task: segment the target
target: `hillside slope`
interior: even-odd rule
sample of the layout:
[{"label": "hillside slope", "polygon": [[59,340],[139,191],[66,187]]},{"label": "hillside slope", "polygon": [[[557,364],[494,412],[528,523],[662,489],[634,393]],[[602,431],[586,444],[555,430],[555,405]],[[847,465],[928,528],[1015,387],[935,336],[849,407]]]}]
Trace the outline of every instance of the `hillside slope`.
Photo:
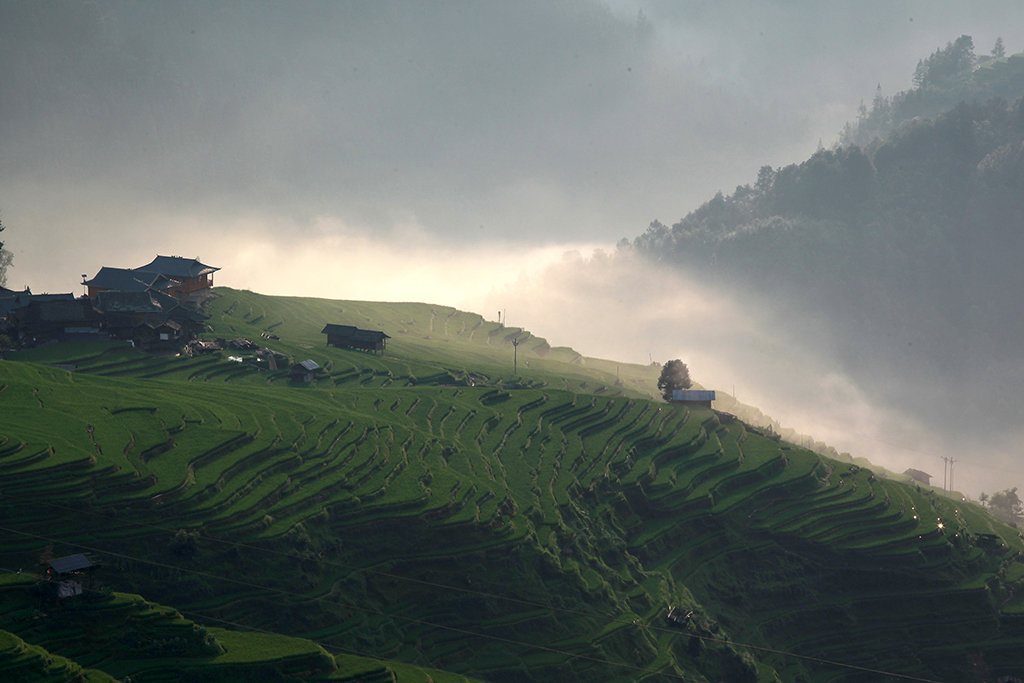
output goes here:
[{"label": "hillside slope", "polygon": [[[172,605],[200,624],[233,624],[306,638],[331,651],[411,663],[488,681],[771,680],[879,680],[879,671],[945,682],[1024,674],[1024,565],[1016,561],[1024,545],[1018,533],[977,509],[806,451],[709,409],[669,405],[643,397],[639,382],[654,369],[620,367],[622,386],[614,385],[614,367],[552,351],[531,356],[516,378],[508,370],[508,334],[466,313],[418,304],[367,304],[267,297],[224,289],[210,310],[219,336],[277,334],[281,351],[316,359],[327,371],[312,385],[296,385],[277,372],[217,357],[153,359],[123,348],[47,347],[36,358],[76,365],[75,373],[30,362],[0,362],[0,525],[4,568],[36,566],[41,556],[86,552],[101,563],[94,576],[100,587]],[[326,321],[386,330],[392,337],[385,357],[325,347],[320,331]],[[28,645],[66,657],[77,654],[74,643],[42,638],[33,623],[0,612],[0,627]],[[102,673],[146,679],[144,670],[118,657],[85,665]],[[686,627],[673,626],[666,617],[672,606],[694,611]],[[338,674],[306,671],[305,681]]]}]

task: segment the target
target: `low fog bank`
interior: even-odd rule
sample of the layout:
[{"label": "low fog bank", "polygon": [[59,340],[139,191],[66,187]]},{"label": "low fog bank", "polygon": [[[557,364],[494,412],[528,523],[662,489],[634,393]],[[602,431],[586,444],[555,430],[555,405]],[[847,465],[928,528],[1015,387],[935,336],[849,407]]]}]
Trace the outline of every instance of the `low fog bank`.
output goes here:
[{"label": "low fog bank", "polygon": [[933,474],[933,484],[943,486],[943,457],[955,458],[954,485],[969,495],[1005,489],[1024,477],[1016,457],[1020,434],[1017,422],[972,424],[971,416],[984,411],[986,406],[973,403],[960,419],[949,419],[949,395],[964,395],[983,401],[985,378],[978,378],[978,385],[950,387],[937,378],[845,372],[837,342],[813,320],[799,320],[783,306],[771,306],[762,297],[733,291],[648,263],[628,249],[612,253],[598,250],[589,256],[579,252],[566,253],[562,259],[491,292],[485,310],[506,310],[510,326],[523,326],[557,344],[570,345],[586,355],[642,363],[680,358],[690,365],[691,375],[700,385],[734,395],[742,403],[754,406],[782,424],[850,454],[900,472],[910,467]]},{"label": "low fog bank", "polygon": [[[59,202],[38,202],[2,219],[11,229],[3,234],[16,256],[7,281],[10,287],[30,286],[34,292],[82,292],[81,275],[92,276],[103,266],[137,267],[159,254],[195,257],[222,269],[215,277],[216,284],[271,294],[362,300],[431,302],[477,312],[492,320],[503,310],[509,326],[523,327],[557,345],[571,346],[585,355],[637,363],[683,358],[701,385],[731,394],[789,427],[844,451],[901,472],[909,466],[925,471],[943,484],[943,456],[955,458],[955,486],[974,497],[1024,483],[1018,460],[1021,440],[1020,363],[1010,359],[1000,365],[979,357],[958,372],[964,381],[954,383],[908,355],[905,362],[846,337],[832,321],[817,319],[785,301],[772,301],[762,292],[736,292],[726,285],[664,270],[607,244],[573,243],[554,235],[551,241],[456,241],[440,238],[411,214],[394,214],[387,228],[351,225],[331,216],[298,217],[261,211],[223,213],[155,212],[144,204],[97,202],[84,191],[80,197],[62,196]],[[59,238],[23,239],[53,223],[68,227]],[[112,223],[129,229],[107,230]]]},{"label": "low fog bank", "polygon": [[[596,243],[496,242],[452,243],[426,231],[413,215],[396,215],[387,230],[348,224],[333,216],[302,218],[258,212],[227,215],[183,212],[154,213],[144,206],[119,205],[114,220],[132,227],[122,235],[97,239],[111,219],[110,207],[83,200],[71,221],[60,205],[40,204],[18,215],[18,229],[3,233],[14,253],[14,264],[8,272],[8,287],[30,287],[34,293],[83,293],[82,276],[92,277],[104,266],[130,268],[148,264],[157,254],[196,258],[221,270],[214,275],[214,285],[253,290],[262,294],[379,301],[423,301],[483,312],[484,297],[495,287],[560,259],[567,249],[594,250]],[[57,220],[74,226],[61,239],[61,250],[34,244],[23,246],[14,237]],[[487,316],[496,319],[496,310]]]},{"label": "low fog bank", "polygon": [[[596,244],[484,242],[457,245],[434,237],[411,216],[397,216],[388,231],[349,225],[329,216],[303,220],[303,238],[295,238],[297,218],[259,214],[223,217],[183,213],[158,215],[121,205],[118,219],[134,226],[133,232],[117,240],[95,240],[109,212],[84,202],[75,220],[84,229],[67,233],[59,255],[40,249],[18,252],[8,281],[11,287],[31,286],[34,292],[81,292],[80,275],[93,276],[101,266],[137,267],[159,254],[195,257],[220,268],[214,284],[269,294],[360,300],[429,302],[477,312],[492,320],[502,311],[509,326],[523,327],[557,345],[571,346],[587,356],[644,364],[682,358],[696,381],[757,408],[781,424],[844,451],[901,472],[910,466],[931,473],[939,486],[943,480],[943,456],[955,458],[955,486],[972,496],[1013,486],[1023,475],[1015,460],[1021,435],[1015,420],[980,421],[972,416],[982,413],[1006,414],[1008,391],[990,389],[1005,370],[993,369],[965,385],[950,387],[938,378],[915,373],[869,372],[871,351],[864,348],[865,361],[852,369],[842,361],[842,348],[826,325],[755,293],[743,293],[646,262],[632,251]],[[949,396],[961,397],[971,407],[957,420]],[[26,223],[54,219],[41,205]]]}]

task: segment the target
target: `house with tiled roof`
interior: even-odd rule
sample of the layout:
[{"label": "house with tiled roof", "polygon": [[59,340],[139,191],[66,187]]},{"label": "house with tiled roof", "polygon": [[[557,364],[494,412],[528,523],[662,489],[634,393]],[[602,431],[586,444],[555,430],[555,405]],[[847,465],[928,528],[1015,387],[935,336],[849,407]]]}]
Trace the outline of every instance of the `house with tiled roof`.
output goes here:
[{"label": "house with tiled roof", "polygon": [[213,274],[220,269],[202,263],[197,259],[192,259],[176,256],[158,256],[148,264],[135,269],[135,271],[165,276],[178,282],[171,290],[181,298],[187,298],[202,290],[207,290],[213,287]]},{"label": "house with tiled roof", "polygon": [[88,280],[84,280],[82,284],[88,287],[88,297],[96,299],[100,293],[113,291],[122,292],[143,292],[151,289],[160,290],[167,290],[179,286],[179,282],[165,275],[126,268],[102,267],[96,276]]},{"label": "house with tiled roof", "polygon": [[104,317],[87,298],[75,299],[71,294],[61,295],[32,295],[21,306],[10,311],[7,318],[15,329],[19,338],[30,345],[53,341],[68,341],[97,340],[106,336]]},{"label": "house with tiled roof", "polygon": [[114,338],[131,339],[145,348],[172,347],[192,339],[204,329],[204,321],[208,318],[193,307],[184,304],[176,298],[156,290],[141,291],[101,291],[96,298],[96,308],[104,314],[109,335]]},{"label": "house with tiled roof", "polygon": [[158,256],[149,263],[141,267],[129,269],[124,268],[104,267],[91,279],[83,280],[82,284],[88,287],[89,298],[96,298],[102,291],[118,291],[127,292],[153,290],[164,292],[185,301],[205,290],[209,290],[213,285],[213,275],[219,268],[206,265],[197,260],[176,256]]}]

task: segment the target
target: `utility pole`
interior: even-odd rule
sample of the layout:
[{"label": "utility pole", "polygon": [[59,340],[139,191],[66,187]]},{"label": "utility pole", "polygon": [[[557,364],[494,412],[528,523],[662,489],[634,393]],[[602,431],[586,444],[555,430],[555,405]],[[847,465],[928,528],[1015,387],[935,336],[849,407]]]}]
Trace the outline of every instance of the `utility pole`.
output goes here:
[{"label": "utility pole", "polygon": [[514,374],[517,374],[517,348],[519,344],[518,338],[514,338],[512,343],[514,348]]},{"label": "utility pole", "polygon": [[952,457],[949,460],[949,477],[950,481],[949,486],[949,490],[954,490],[953,477],[953,465],[955,461]]}]

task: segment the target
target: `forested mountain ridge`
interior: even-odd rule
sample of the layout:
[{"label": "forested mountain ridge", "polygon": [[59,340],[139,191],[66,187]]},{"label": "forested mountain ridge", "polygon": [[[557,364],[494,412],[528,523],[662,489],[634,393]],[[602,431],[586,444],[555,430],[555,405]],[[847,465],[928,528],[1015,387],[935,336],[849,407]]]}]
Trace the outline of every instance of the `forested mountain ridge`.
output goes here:
[{"label": "forested mountain ridge", "polygon": [[[878,378],[900,371],[955,387],[965,396],[1009,396],[1020,372],[1018,341],[1022,332],[1024,272],[1017,263],[1024,247],[1024,101],[999,98],[961,103],[931,120],[918,118],[865,148],[853,144],[820,150],[804,162],[780,168],[762,167],[754,183],[738,187],[730,196],[719,194],[670,227],[656,221],[632,245],[650,258],[689,269],[724,288],[732,287],[792,315],[801,324],[827,330],[847,372]],[[994,413],[981,409],[1002,420],[1012,407],[1004,403]]]},{"label": "forested mountain ridge", "polygon": [[862,102],[857,121],[846,124],[840,136],[841,145],[856,144],[864,147],[888,137],[893,131],[919,117],[932,118],[950,109],[960,102],[985,101],[999,97],[1012,101],[1024,91],[1024,53],[1006,56],[1002,39],[997,40],[991,55],[976,56],[971,36],[964,35],[919,62],[913,76],[914,87],[890,97],[884,97],[879,84],[870,111]]}]

